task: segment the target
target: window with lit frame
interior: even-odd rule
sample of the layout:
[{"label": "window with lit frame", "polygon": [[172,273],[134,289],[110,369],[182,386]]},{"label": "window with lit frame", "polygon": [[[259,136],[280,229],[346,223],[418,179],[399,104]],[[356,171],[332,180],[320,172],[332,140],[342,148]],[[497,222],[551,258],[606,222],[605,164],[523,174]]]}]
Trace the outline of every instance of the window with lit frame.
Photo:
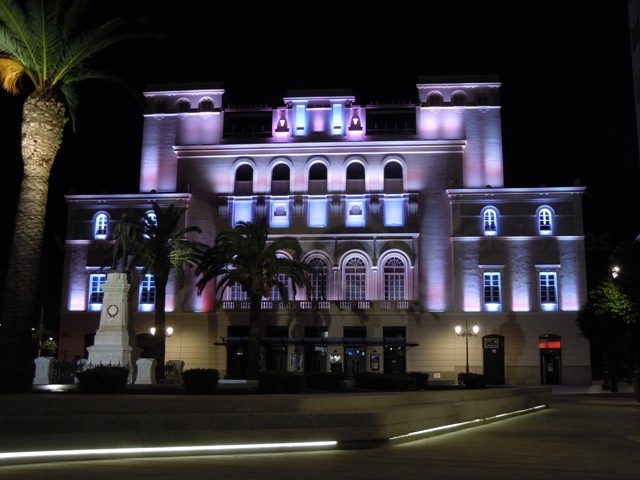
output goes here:
[{"label": "window with lit frame", "polygon": [[557,304],[557,274],[554,272],[539,272],[540,303],[544,309],[553,309]]},{"label": "window with lit frame", "polygon": [[499,311],[501,303],[500,280],[500,272],[483,272],[483,282],[484,300],[485,310],[490,311]]},{"label": "window with lit frame", "polygon": [[152,274],[145,274],[141,280],[140,285],[140,305],[152,305],[155,303],[156,293],[156,289],[154,277]]},{"label": "window with lit frame", "polygon": [[346,300],[366,300],[366,266],[363,260],[354,256],[348,260],[346,264],[344,273],[345,297]]},{"label": "window with lit frame", "polygon": [[102,273],[96,274],[90,274],[89,279],[89,304],[97,305],[103,303],[104,295],[103,291],[102,286],[106,281],[106,274]]},{"label": "window with lit frame", "polygon": [[384,300],[406,300],[406,295],[405,284],[406,268],[405,264],[401,258],[395,256],[386,260],[383,267],[384,283]]},{"label": "window with lit frame", "polygon": [[313,267],[316,273],[309,275],[309,281],[311,285],[311,289],[308,293],[308,300],[326,300],[327,264],[324,259],[316,257],[309,261],[309,265]]}]

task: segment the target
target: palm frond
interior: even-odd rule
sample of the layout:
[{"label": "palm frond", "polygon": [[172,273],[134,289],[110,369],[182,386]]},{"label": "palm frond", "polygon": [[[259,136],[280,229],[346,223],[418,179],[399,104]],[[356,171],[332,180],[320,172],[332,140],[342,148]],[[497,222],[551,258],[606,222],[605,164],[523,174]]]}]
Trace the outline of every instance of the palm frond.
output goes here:
[{"label": "palm frond", "polygon": [[0,57],[0,84],[4,90],[11,94],[16,95],[19,93],[18,83],[24,72],[24,65],[17,61],[11,58],[4,58]]}]

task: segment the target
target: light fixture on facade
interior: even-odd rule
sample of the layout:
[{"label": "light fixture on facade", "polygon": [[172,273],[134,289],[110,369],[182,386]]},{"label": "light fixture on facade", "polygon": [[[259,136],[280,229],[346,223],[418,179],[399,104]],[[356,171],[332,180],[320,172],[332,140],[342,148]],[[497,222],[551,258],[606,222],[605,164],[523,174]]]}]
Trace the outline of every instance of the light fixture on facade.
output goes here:
[{"label": "light fixture on facade", "polygon": [[[166,328],[165,333],[166,337],[170,337],[173,333],[174,331],[173,327],[169,326],[167,327]],[[155,327],[151,327],[149,331],[150,331],[151,335],[154,335],[155,337],[156,329]]]},{"label": "light fixture on facade", "polygon": [[285,111],[282,111],[281,116],[277,123],[276,130],[276,132],[287,132],[289,131],[287,122],[286,118],[286,114]]},{"label": "light fixture on facade", "polygon": [[455,326],[455,331],[458,336],[465,336],[466,354],[466,373],[469,374],[469,359],[468,340],[469,336],[474,336],[478,334],[480,329],[479,325],[473,325],[471,331],[469,330],[468,326],[468,322],[469,321],[465,320],[465,325],[464,329],[459,324]]},{"label": "light fixture on facade", "polygon": [[358,111],[356,110],[353,115],[350,122],[349,129],[351,131],[361,131],[362,129],[362,124],[358,114]]}]

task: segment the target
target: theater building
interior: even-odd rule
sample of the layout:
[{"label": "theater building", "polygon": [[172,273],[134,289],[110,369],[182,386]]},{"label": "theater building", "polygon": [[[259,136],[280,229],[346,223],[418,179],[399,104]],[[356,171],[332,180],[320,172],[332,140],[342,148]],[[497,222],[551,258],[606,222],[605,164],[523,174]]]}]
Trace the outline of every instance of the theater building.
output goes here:
[{"label": "theater building", "polygon": [[[431,381],[454,382],[460,371],[483,373],[489,385],[575,384],[592,382],[588,341],[580,337],[575,319],[586,298],[586,273],[583,237],[582,186],[526,188],[504,185],[501,122],[500,83],[496,77],[419,77],[414,103],[360,103],[350,90],[290,91],[278,106],[248,108],[225,106],[223,85],[149,88],[145,104],[139,191],[128,194],[69,195],[60,337],[59,362],[85,358],[101,319],[102,289],[108,269],[103,247],[123,213],[151,211],[151,203],[188,207],[183,224],[203,229],[197,240],[212,245],[216,234],[233,228],[238,221],[268,220],[270,236],[295,235],[304,249],[304,259],[316,267],[311,291],[302,291],[285,303],[276,290],[262,302],[262,369],[317,372],[340,368],[349,376],[356,372],[427,372]],[[247,296],[240,288],[228,288],[220,299],[212,283],[202,295],[196,294],[194,272],[189,270],[184,286],[173,276],[168,285],[166,312],[173,333],[166,341],[166,358],[184,360],[186,368],[216,368],[226,378],[242,378],[246,367],[245,353],[249,333]],[[130,323],[143,356],[152,356],[149,328],[153,326],[154,277],[132,274]]]}]

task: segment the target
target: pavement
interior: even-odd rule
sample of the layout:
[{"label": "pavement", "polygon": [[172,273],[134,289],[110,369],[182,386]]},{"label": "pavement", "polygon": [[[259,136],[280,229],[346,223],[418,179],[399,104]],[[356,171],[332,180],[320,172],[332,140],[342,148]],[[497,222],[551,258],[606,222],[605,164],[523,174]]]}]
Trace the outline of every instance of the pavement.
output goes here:
[{"label": "pavement", "polygon": [[640,479],[640,407],[631,384],[619,383],[617,393],[602,389],[602,385],[595,384],[585,387],[553,386],[553,402],[548,408],[467,429],[446,432],[436,436],[400,444],[386,443],[373,448],[347,450],[327,448],[277,453],[243,453],[188,456],[145,457],[106,460],[81,460],[0,466],[0,479],[88,479],[93,480],[198,479],[266,479],[291,480],[339,479],[360,480],[419,479],[524,479]]}]

